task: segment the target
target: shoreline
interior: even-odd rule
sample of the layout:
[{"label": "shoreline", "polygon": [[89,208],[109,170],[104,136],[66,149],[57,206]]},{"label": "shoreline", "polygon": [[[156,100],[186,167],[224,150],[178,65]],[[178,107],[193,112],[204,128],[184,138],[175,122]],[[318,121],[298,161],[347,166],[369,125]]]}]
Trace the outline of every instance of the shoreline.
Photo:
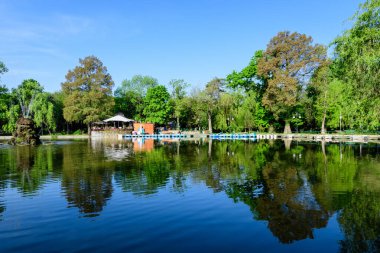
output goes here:
[{"label": "shoreline", "polygon": [[[310,134],[296,133],[292,134],[274,133],[256,133],[256,138],[254,139],[261,140],[265,139],[282,140],[311,141],[310,142],[316,141],[337,142],[341,142],[376,143],[380,143],[380,135],[372,135],[356,134],[352,135],[344,134]],[[91,139],[91,136],[86,134],[84,135],[44,135],[39,138],[42,140],[80,140]],[[210,138],[210,134],[205,134],[193,132],[189,133],[184,132],[183,134],[190,136],[182,139],[184,140],[199,139],[205,139]],[[224,140],[230,138],[215,138],[215,136],[222,135],[228,135],[230,136],[239,134],[213,134],[213,140]],[[12,136],[0,136],[0,141],[10,140]],[[98,137],[94,139],[108,139],[112,137],[110,136],[106,137]],[[239,137],[234,139],[239,140]],[[137,136],[136,136],[136,138],[142,138]]]}]

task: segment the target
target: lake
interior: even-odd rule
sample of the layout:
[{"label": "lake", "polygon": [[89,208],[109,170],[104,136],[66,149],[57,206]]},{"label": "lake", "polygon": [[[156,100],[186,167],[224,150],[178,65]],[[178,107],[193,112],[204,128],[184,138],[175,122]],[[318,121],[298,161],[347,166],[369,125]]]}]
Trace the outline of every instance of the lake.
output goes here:
[{"label": "lake", "polygon": [[36,147],[0,145],[0,252],[238,252],[378,252],[380,248],[380,144],[305,142],[273,140],[255,142],[251,141],[157,141],[140,139],[132,141],[57,141]]}]

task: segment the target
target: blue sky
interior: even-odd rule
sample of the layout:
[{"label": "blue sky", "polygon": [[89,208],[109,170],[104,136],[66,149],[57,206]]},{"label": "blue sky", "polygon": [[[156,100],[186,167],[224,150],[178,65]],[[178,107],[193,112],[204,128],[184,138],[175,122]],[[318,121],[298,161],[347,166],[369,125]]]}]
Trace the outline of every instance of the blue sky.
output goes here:
[{"label": "blue sky", "polygon": [[38,80],[49,91],[58,91],[68,70],[78,65],[78,60],[89,55],[95,55],[105,64],[117,87],[125,78],[129,79],[136,74],[149,75],[158,79],[160,83],[165,85],[172,79],[184,79],[195,87],[201,88],[214,77],[224,77],[233,70],[239,70],[247,65],[256,50],[265,48],[270,39],[280,31],[286,30],[304,33],[313,37],[315,43],[328,44],[338,35],[350,26],[349,19],[357,9],[362,0],[317,0],[313,1],[297,0],[195,0],[189,1],[160,0],[108,1],[86,0],[77,1],[61,0],[0,0],[0,60],[6,64],[10,71],[2,77],[2,82],[11,88],[20,84],[24,79],[31,78]]}]

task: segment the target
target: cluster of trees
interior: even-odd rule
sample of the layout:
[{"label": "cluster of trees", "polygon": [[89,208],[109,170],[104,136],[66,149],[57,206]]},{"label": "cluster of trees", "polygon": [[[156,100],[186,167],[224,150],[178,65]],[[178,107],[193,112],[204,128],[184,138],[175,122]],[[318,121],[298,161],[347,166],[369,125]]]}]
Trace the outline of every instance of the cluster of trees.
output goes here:
[{"label": "cluster of trees", "polygon": [[[292,129],[319,130],[323,133],[328,130],[351,129],[362,131],[378,131],[380,126],[380,0],[367,0],[354,16],[352,27],[336,38],[331,45],[333,57],[327,57],[327,47],[313,43],[313,39],[309,36],[295,32],[280,32],[270,40],[265,50],[257,50],[248,65],[240,71],[235,71],[223,78],[214,78],[201,90],[194,89],[188,94],[188,83],[180,79],[174,79],[166,85],[161,85],[154,77],[137,75],[122,82],[112,95],[114,83],[106,68],[98,58],[91,56],[81,59],[78,66],[68,72],[61,91],[51,94],[44,92],[40,84],[34,80],[26,80],[17,88],[9,92],[5,86],[0,87],[0,121],[4,132],[12,132],[15,121],[20,115],[34,118],[37,125],[50,131],[82,128],[113,114],[120,112],[135,120],[155,123],[159,125],[171,125],[176,128],[199,129],[206,129],[210,132],[216,131],[231,132],[256,130],[261,131],[283,131],[289,133]],[[8,70],[0,61],[0,75]]]}]

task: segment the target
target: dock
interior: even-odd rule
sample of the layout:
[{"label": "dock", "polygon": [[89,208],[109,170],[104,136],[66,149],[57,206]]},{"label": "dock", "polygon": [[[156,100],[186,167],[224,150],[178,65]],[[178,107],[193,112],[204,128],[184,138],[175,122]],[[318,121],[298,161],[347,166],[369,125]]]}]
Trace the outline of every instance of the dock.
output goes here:
[{"label": "dock", "polygon": [[153,139],[182,139],[191,137],[185,134],[119,134],[118,137],[118,139],[132,139],[136,138]]}]

